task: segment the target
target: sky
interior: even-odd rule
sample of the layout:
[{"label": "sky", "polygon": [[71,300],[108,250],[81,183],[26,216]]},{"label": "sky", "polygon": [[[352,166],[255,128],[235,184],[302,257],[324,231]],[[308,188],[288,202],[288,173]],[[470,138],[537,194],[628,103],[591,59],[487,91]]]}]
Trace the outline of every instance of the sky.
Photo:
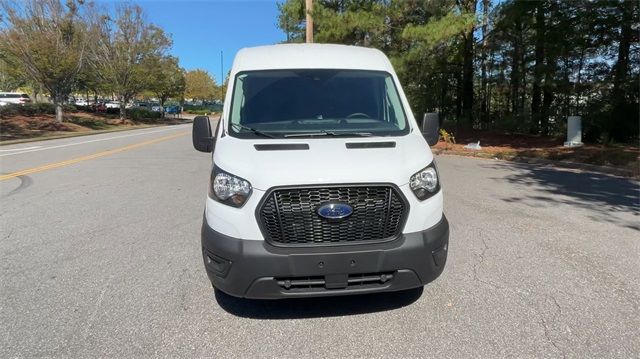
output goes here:
[{"label": "sky", "polygon": [[[274,44],[286,40],[285,34],[276,27],[278,11],[275,0],[135,0],[134,3],[142,7],[147,13],[148,21],[163,28],[165,32],[172,34],[173,47],[169,53],[180,58],[180,65],[188,71],[198,68],[206,70],[215,77],[219,85],[221,81],[221,51],[223,73],[225,78],[237,52],[245,47]],[[97,1],[112,4],[117,1]]]}]

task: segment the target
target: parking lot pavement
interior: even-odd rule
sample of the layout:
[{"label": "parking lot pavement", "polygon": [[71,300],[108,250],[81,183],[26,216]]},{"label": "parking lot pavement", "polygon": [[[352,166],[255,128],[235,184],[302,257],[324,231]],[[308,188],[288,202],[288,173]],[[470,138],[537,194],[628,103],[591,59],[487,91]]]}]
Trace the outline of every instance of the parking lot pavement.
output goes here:
[{"label": "parking lot pavement", "polygon": [[[445,199],[445,212],[451,224],[450,257],[443,275],[423,289],[388,294],[317,299],[274,301],[240,300],[212,290],[201,261],[199,235],[211,156],[193,151],[189,135],[170,137],[168,131],[120,139],[68,147],[0,158],[4,173],[103,151],[161,139],[138,147],[2,181],[0,205],[0,357],[293,357],[393,357],[400,358],[495,357],[576,358],[593,357],[640,358],[640,244],[638,184],[621,178],[504,162],[438,156]],[[176,135],[190,128],[176,128]]]}]

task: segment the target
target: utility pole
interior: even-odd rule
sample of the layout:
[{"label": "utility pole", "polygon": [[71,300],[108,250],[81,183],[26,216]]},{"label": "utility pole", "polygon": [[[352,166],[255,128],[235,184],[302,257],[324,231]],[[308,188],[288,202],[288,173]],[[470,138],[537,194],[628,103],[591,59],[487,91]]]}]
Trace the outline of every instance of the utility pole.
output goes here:
[{"label": "utility pole", "polygon": [[312,7],[312,0],[306,0],[306,42],[309,43],[313,43],[313,20],[311,15]]}]

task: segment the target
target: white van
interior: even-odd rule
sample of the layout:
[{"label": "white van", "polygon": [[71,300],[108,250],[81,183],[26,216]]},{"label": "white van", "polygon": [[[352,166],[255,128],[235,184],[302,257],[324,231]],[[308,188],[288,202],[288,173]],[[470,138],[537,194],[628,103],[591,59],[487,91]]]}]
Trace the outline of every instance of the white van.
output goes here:
[{"label": "white van", "polygon": [[322,44],[286,44],[243,49],[237,55],[232,67],[223,113],[214,132],[207,116],[198,116],[193,123],[193,145],[199,151],[212,153],[211,174],[202,227],[202,252],[206,270],[214,287],[233,296],[251,298],[283,298],[338,295],[396,291],[420,287],[436,279],[443,271],[447,257],[449,225],[443,213],[443,197],[436,164],[429,147],[438,141],[438,115],[425,114],[421,130],[417,123],[391,63],[382,52],[369,48]]}]

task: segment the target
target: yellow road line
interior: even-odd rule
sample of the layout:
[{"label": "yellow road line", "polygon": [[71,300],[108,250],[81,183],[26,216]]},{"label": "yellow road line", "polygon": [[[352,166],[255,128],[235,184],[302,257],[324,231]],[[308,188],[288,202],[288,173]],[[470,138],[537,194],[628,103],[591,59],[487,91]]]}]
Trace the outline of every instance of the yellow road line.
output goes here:
[{"label": "yellow road line", "polygon": [[75,163],[108,155],[132,149],[154,143],[174,138],[188,134],[190,132],[187,132],[160,138],[124,147],[112,150],[102,152],[87,156],[47,165],[35,168],[0,176],[0,181],[24,175],[68,165]]}]

